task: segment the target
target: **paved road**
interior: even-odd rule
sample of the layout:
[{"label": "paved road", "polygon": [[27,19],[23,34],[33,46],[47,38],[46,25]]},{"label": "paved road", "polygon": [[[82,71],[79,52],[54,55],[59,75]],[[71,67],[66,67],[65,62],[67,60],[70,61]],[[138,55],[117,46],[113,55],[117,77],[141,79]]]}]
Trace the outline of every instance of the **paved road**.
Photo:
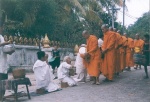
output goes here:
[{"label": "paved road", "polygon": [[[71,87],[65,88],[61,91],[57,92],[55,92],[39,96],[33,96],[35,95],[31,94],[31,100],[29,100],[25,97],[23,98],[19,98],[20,102],[150,102],[150,79],[143,79],[144,74],[144,70],[143,68],[140,70],[136,70],[132,69],[132,71],[128,72],[122,72],[119,78],[115,78],[114,82],[107,83],[101,82],[101,84],[99,85],[91,85],[90,82],[84,83],[79,83],[79,85],[75,87]],[[31,88],[30,86],[30,92],[34,91],[34,84]],[[102,76],[101,75],[100,80],[102,80],[105,78]],[[34,83],[35,80],[33,79],[30,80]],[[8,100],[5,102],[14,102],[9,100]],[[30,75],[29,75],[30,77],[32,76]],[[149,72],[150,74],[150,71]]]}]

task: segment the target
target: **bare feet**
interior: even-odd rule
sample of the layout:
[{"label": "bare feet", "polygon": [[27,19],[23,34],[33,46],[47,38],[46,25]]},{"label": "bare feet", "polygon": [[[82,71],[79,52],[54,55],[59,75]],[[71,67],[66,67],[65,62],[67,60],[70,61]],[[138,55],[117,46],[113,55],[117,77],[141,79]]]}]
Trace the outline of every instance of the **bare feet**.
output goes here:
[{"label": "bare feet", "polygon": [[96,85],[100,85],[100,82],[96,82]]}]

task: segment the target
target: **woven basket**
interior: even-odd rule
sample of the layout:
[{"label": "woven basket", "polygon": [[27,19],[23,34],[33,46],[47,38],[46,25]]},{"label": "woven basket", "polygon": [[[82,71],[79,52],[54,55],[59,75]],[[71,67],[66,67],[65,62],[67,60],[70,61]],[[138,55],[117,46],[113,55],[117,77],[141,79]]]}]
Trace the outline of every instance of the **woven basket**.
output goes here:
[{"label": "woven basket", "polygon": [[26,73],[25,70],[26,69],[14,69],[12,73],[13,73],[13,77],[16,79],[17,78],[25,78]]}]

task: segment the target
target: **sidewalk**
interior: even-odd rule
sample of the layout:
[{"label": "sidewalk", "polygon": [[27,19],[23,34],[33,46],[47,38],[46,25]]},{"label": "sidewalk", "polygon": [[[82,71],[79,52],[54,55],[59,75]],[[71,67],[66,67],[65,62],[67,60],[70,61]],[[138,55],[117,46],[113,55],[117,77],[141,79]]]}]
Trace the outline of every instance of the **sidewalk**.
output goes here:
[{"label": "sidewalk", "polygon": [[[50,93],[38,96],[37,96],[31,93],[35,92],[35,82],[34,75],[30,73],[25,77],[29,77],[32,84],[32,86],[29,86],[29,88],[31,95],[31,100],[30,100],[26,97],[21,98],[20,97],[18,102],[150,102],[150,79],[143,79],[144,74],[145,76],[144,69],[143,67],[141,70],[136,70],[132,69],[132,71],[126,72],[126,71],[120,74],[120,77],[116,77],[113,83],[105,83],[101,81],[105,78],[101,75],[100,78],[101,84],[99,85],[91,85],[91,83],[90,82],[84,83],[79,83],[79,85],[75,87],[71,87],[65,88],[61,91],[57,92]],[[19,89],[19,91],[25,91],[25,86],[20,86]],[[7,102],[14,102],[12,98],[12,101],[8,100],[4,101]],[[11,92],[7,91],[6,95],[11,94],[9,93]],[[59,81],[57,80],[54,81],[57,82],[59,85]],[[13,76],[9,75],[9,78]],[[149,72],[150,74],[150,69]]]}]

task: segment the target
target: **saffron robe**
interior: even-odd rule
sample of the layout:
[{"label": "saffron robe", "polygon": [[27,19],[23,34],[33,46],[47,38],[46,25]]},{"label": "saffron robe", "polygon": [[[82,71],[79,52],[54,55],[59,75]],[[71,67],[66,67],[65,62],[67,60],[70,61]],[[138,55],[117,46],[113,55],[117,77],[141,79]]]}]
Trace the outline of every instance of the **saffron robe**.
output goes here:
[{"label": "saffron robe", "polygon": [[140,48],[141,52],[143,49],[144,41],[142,39],[136,40],[135,38],[134,43],[134,49],[136,47]]},{"label": "saffron robe", "polygon": [[115,67],[114,69],[115,65],[114,67],[115,61],[115,45],[116,39],[115,41],[116,35],[115,36],[114,32],[110,31],[107,31],[104,35],[104,41],[102,46],[102,50],[108,49],[109,50],[105,53],[102,66],[101,71],[106,78],[110,80],[113,80],[113,78]]},{"label": "saffron robe", "polygon": [[126,55],[126,67],[133,67],[134,66],[133,59],[133,52],[134,44],[134,40],[131,38],[127,38],[127,42]]},{"label": "saffron robe", "polygon": [[127,42],[127,38],[124,36],[122,36],[122,45],[119,50],[120,50],[120,70],[123,70],[126,66],[126,52]]},{"label": "saffron robe", "polygon": [[96,36],[92,35],[90,35],[90,36],[87,40],[87,52],[90,56],[90,60],[89,63],[85,61],[84,60],[85,66],[87,69],[88,74],[91,76],[98,77],[100,72],[100,67],[99,63],[100,57],[100,50],[98,46],[98,40]]},{"label": "saffron robe", "polygon": [[122,37],[119,33],[115,33],[116,35],[115,49],[115,73],[121,72],[120,65],[120,52],[119,48],[122,44]]}]

